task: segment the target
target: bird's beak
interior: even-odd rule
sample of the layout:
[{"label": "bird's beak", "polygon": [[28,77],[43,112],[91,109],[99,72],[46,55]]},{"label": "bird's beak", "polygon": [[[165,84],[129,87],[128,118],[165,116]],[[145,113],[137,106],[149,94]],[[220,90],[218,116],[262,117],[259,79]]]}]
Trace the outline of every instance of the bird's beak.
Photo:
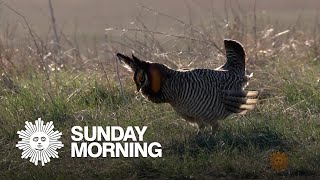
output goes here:
[{"label": "bird's beak", "polygon": [[142,86],[136,85],[137,91],[138,93],[140,91],[141,87]]}]

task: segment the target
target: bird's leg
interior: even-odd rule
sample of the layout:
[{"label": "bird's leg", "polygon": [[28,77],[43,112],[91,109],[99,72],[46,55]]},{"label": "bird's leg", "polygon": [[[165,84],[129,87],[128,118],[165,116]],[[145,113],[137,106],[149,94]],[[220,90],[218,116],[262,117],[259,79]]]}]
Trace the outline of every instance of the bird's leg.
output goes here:
[{"label": "bird's leg", "polygon": [[199,130],[197,134],[199,136],[207,141],[209,140],[212,134],[213,130],[212,131],[212,126],[204,123],[200,123],[202,124],[198,124]]},{"label": "bird's leg", "polygon": [[219,128],[219,123],[217,122],[213,122],[215,123],[206,124],[202,123],[204,124],[198,124],[199,129],[197,135],[203,138],[207,141],[209,141],[211,136],[215,134]]},{"label": "bird's leg", "polygon": [[214,132],[218,131],[219,127],[219,123],[217,122],[213,122],[215,123],[211,123],[210,125],[211,129],[211,132]]},{"label": "bird's leg", "polygon": [[203,123],[199,123],[198,121],[197,126],[198,127],[197,130],[198,128],[197,135],[201,135],[204,134],[204,133],[206,129],[206,125]]}]

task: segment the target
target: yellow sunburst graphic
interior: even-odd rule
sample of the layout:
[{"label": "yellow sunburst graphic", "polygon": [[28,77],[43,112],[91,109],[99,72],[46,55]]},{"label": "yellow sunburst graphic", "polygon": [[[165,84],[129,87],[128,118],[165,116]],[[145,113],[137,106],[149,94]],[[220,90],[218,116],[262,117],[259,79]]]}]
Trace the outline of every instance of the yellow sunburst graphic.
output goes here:
[{"label": "yellow sunburst graphic", "polygon": [[275,151],[277,152],[273,152],[270,156],[270,162],[272,169],[278,172],[280,172],[286,170],[288,167],[288,159],[287,155],[283,152]]}]

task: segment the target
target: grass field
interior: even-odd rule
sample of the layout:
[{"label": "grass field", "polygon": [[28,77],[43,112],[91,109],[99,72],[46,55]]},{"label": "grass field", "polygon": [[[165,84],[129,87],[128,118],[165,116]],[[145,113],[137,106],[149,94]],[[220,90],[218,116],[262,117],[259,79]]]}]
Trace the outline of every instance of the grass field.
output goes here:
[{"label": "grass field", "polygon": [[[60,42],[58,49],[55,44],[51,26],[47,24],[48,36],[41,35],[45,30],[36,28],[36,21],[28,20],[33,35],[40,35],[32,38],[23,21],[17,25],[13,23],[2,23],[0,34],[0,169],[0,179],[74,179],[78,178],[99,179],[113,178],[120,179],[152,178],[205,179],[219,178],[266,179],[320,177],[320,25],[318,17],[312,8],[320,5],[314,1],[310,1],[300,16],[294,16],[294,8],[298,11],[299,1],[294,1],[297,7],[290,6],[277,16],[282,8],[274,7],[276,13],[272,14],[272,6],[268,3],[268,12],[261,12],[262,5],[257,4],[257,11],[244,11],[245,7],[254,7],[253,2],[248,1],[246,5],[226,3],[227,13],[206,11],[202,18],[194,17],[192,13],[194,6],[190,6],[190,12],[181,21],[175,13],[158,11],[156,6],[138,5],[143,14],[154,14],[154,23],[145,23],[142,16],[138,15],[130,21],[118,22],[118,25],[104,27],[87,32],[78,33],[70,29],[63,31],[62,25],[58,25]],[[212,134],[198,135],[195,128],[187,123],[166,104],[154,104],[144,99],[137,93],[130,73],[116,63],[115,52],[133,52],[139,57],[146,60],[164,63],[174,68],[188,67],[207,68],[214,68],[224,63],[223,38],[234,38],[243,43],[247,52],[247,71],[255,73],[248,89],[261,91],[260,101],[254,110],[243,116],[234,116],[222,121],[219,130]],[[70,158],[71,127],[76,125],[83,126],[148,126],[144,141],[161,143],[163,151],[163,158]],[[20,158],[22,151],[15,147],[19,139],[16,131],[23,129],[26,121],[33,121],[40,117],[46,121],[53,121],[56,129],[63,133],[62,140],[65,146],[59,152],[60,159],[54,159],[44,167],[40,167]],[[271,167],[269,158],[274,151],[284,152],[288,157],[288,168],[281,172],[275,172]],[[12,13],[9,17],[22,18],[2,4],[2,9]],[[9,6],[20,11],[23,6],[16,9],[17,1]]]}]

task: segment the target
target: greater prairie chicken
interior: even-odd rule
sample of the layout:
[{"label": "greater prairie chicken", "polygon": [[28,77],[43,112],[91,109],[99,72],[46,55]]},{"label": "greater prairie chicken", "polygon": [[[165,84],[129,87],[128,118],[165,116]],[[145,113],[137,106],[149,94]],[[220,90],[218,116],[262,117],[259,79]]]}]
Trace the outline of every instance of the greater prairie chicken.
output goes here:
[{"label": "greater prairie chicken", "polygon": [[252,110],[257,102],[258,91],[243,91],[251,76],[245,75],[245,52],[242,46],[239,42],[232,40],[224,40],[226,55],[226,63],[222,66],[214,70],[208,69],[176,70],[170,68],[163,64],[144,61],[139,59],[133,55],[131,57],[118,53],[117,56],[121,61],[125,63],[126,67],[135,73],[133,79],[137,87],[137,91],[141,91],[144,96],[149,100],[155,103],[169,103],[179,115],[180,115],[187,121],[191,123],[195,123],[201,128],[207,125],[216,127],[218,125],[217,120],[221,120],[234,113],[243,114],[250,110]]}]

